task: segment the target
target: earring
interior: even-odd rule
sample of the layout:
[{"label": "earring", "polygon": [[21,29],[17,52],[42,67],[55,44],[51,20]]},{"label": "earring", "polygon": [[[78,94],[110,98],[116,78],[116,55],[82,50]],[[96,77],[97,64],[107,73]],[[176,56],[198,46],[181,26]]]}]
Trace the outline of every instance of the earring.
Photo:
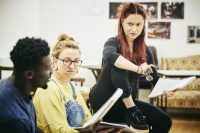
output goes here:
[{"label": "earring", "polygon": [[54,70],[56,73],[58,71],[58,67],[57,66]]}]

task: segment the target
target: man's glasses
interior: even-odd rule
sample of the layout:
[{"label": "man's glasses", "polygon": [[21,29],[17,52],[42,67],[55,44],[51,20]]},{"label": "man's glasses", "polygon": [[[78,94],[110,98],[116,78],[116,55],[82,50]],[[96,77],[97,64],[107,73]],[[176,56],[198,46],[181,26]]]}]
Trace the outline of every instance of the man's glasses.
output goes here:
[{"label": "man's glasses", "polygon": [[66,60],[57,58],[58,60],[62,61],[64,65],[69,66],[73,63],[75,66],[79,66],[83,63],[82,62],[81,60],[73,60],[75,61],[70,60]]}]

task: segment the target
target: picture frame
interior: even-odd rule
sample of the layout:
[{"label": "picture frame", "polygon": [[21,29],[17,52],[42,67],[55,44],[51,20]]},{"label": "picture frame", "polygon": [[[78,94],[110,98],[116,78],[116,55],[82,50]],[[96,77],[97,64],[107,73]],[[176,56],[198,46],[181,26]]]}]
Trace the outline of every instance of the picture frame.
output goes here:
[{"label": "picture frame", "polygon": [[194,26],[188,26],[188,37],[187,42],[190,44],[200,44],[200,26],[196,26],[192,25]]},{"label": "picture frame", "polygon": [[184,19],[184,2],[161,2],[161,9],[160,7],[161,11],[161,19]]},{"label": "picture frame", "polygon": [[[142,5],[147,14],[147,20],[151,20],[159,18],[158,17],[158,3],[156,2],[137,2],[137,3]],[[122,3],[125,3],[123,2],[110,2],[109,5],[109,19],[117,19],[119,16],[121,10],[123,6],[122,7]]]},{"label": "picture frame", "polygon": [[147,18],[146,16],[147,20],[153,20],[158,19],[158,3],[156,2],[140,2],[141,6],[142,5],[146,12]]},{"label": "picture frame", "polygon": [[120,9],[121,7],[119,6],[123,3],[121,2],[109,2],[109,19],[117,19],[119,17]]},{"label": "picture frame", "polygon": [[152,39],[170,39],[171,31],[171,22],[148,22],[147,34],[147,38]]}]

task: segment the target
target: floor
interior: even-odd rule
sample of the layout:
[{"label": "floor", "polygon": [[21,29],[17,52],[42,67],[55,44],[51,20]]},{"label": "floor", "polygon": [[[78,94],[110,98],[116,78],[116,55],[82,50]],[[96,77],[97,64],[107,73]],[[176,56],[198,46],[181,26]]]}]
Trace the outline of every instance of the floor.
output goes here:
[{"label": "floor", "polygon": [[200,133],[200,116],[198,115],[194,116],[176,116],[178,117],[172,116],[173,124],[171,129],[169,133]]},{"label": "floor", "polygon": [[[172,119],[172,123],[173,123],[169,133],[200,133],[200,118],[189,118],[185,117],[179,118],[180,117],[175,117],[173,118]],[[137,130],[136,133],[148,133],[148,130]]]},{"label": "floor", "polygon": [[[200,133],[200,112],[198,111],[195,112],[195,114],[193,114],[190,112],[183,113],[185,112],[183,111],[181,111],[177,113],[176,109],[175,111],[169,111],[172,119],[172,126],[169,132],[170,133]],[[149,99],[147,98],[149,94],[149,91],[147,90],[140,90],[139,96],[140,100],[142,100],[146,102],[149,102]],[[148,133],[148,130],[136,130],[136,133]]]}]

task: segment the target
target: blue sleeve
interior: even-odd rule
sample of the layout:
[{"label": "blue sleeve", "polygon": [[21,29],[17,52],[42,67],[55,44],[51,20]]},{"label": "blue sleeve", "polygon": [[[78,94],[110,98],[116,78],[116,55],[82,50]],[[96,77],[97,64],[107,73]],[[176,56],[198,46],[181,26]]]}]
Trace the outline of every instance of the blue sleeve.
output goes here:
[{"label": "blue sleeve", "polygon": [[104,60],[106,60],[113,65],[114,65],[115,62],[119,56],[120,56],[118,46],[119,48],[118,44],[119,45],[116,38],[111,38],[105,43],[103,51],[103,56]]},{"label": "blue sleeve", "polygon": [[[14,120],[10,120],[6,122],[0,124],[0,131],[6,133],[32,133],[33,131],[30,125],[29,124],[22,121],[21,120],[13,119]],[[35,128],[34,126],[33,128]]]}]

